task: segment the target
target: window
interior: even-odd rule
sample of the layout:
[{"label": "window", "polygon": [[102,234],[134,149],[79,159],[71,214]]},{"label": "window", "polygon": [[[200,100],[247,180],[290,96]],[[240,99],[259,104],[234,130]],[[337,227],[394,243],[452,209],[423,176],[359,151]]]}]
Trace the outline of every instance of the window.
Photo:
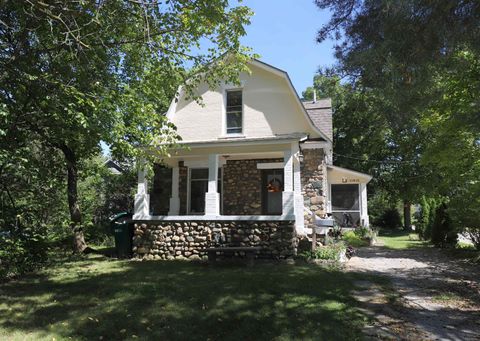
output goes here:
[{"label": "window", "polygon": [[342,227],[354,227],[360,225],[360,215],[359,192],[359,185],[355,184],[331,184],[331,196],[332,214],[338,225]]},{"label": "window", "polygon": [[243,114],[242,95],[242,90],[236,90],[232,91],[226,91],[226,134],[238,134],[242,133],[242,119]]},{"label": "window", "polygon": [[[189,200],[190,206],[189,210],[191,214],[197,214],[205,212],[205,195],[208,190],[208,168],[191,168],[190,171],[190,193]],[[222,184],[221,177],[222,173],[220,167],[218,170],[218,176],[217,191],[222,194],[221,185]],[[219,202],[222,202],[221,198]]]}]

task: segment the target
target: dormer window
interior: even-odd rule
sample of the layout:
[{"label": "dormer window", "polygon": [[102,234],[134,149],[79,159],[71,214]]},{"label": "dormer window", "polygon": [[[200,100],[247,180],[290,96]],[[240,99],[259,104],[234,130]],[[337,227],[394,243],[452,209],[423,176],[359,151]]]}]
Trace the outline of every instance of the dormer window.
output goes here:
[{"label": "dormer window", "polygon": [[243,115],[242,94],[242,90],[230,90],[226,92],[226,134],[241,134],[243,130]]}]

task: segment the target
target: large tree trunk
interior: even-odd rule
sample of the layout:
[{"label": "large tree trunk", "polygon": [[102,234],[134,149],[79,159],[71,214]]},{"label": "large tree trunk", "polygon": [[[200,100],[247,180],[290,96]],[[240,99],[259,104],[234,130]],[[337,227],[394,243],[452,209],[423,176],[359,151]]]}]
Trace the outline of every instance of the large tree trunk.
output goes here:
[{"label": "large tree trunk", "polygon": [[71,227],[73,234],[73,246],[74,252],[82,253],[87,247],[84,237],[82,226],[82,216],[78,201],[77,185],[78,181],[77,159],[74,152],[66,145],[62,145],[61,149],[65,157],[67,168],[67,191],[68,203],[71,221]]},{"label": "large tree trunk", "polygon": [[403,206],[404,224],[404,228],[406,231],[410,231],[411,229],[411,205],[410,201],[406,200],[404,200]]}]

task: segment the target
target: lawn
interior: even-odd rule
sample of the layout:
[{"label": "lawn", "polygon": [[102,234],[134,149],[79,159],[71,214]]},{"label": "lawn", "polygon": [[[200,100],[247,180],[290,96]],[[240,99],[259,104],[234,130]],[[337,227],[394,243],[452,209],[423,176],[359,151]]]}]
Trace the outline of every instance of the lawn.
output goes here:
[{"label": "lawn", "polygon": [[381,229],[379,232],[378,239],[383,243],[385,247],[393,249],[404,249],[424,247],[429,245],[424,241],[420,240],[418,234],[412,233],[407,232],[402,230],[397,230]]},{"label": "lawn", "polygon": [[33,275],[0,285],[0,340],[170,340],[174,339],[191,340],[316,339],[353,340],[361,338],[360,330],[367,318],[357,309],[357,303],[351,296],[352,284],[355,275],[333,270],[327,270],[313,265],[260,264],[250,267],[239,265],[210,265],[198,263],[170,261],[148,262],[118,261],[91,255],[86,258],[67,261]]}]

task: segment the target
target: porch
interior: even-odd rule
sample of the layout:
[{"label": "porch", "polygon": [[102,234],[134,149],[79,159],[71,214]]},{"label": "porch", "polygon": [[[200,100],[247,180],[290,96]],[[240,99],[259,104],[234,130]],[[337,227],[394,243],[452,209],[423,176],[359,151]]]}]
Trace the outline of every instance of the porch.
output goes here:
[{"label": "porch", "polygon": [[150,192],[144,170],[139,172],[137,193],[135,197],[135,213],[133,217],[135,224],[134,253],[141,258],[160,258],[203,257],[205,248],[226,246],[237,247],[249,246],[262,247],[259,257],[273,258],[285,258],[295,255],[298,238],[306,235],[304,205],[314,203],[318,213],[324,212],[324,199],[319,199],[326,182],[323,155],[323,149],[309,149],[309,153],[302,153],[306,136],[285,136],[266,139],[230,139],[208,142],[188,143],[189,148],[176,150],[170,158],[163,160],[163,166],[157,165]]},{"label": "porch", "polygon": [[302,193],[300,136],[276,137],[269,139],[228,139],[211,142],[188,143],[189,149],[179,149],[169,158],[163,160],[163,166],[156,165],[153,183],[150,192],[145,171],[140,170],[138,176],[138,189],[135,198],[135,209],[133,219],[142,221],[163,220],[173,221],[178,220],[251,220],[255,221],[278,220],[286,220],[295,221],[297,233],[304,234],[304,198]]}]

